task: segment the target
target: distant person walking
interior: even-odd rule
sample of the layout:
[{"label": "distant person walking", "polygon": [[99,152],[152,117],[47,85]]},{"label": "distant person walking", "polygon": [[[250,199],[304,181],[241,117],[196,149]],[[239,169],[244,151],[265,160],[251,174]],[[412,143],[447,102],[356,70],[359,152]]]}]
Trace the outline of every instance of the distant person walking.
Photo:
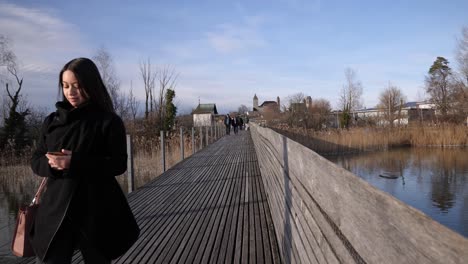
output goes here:
[{"label": "distant person walking", "polygon": [[245,130],[249,130],[249,118],[250,117],[246,116],[245,121]]},{"label": "distant person walking", "polygon": [[224,123],[226,127],[226,134],[229,135],[230,135],[231,119],[230,115],[228,114],[227,113],[224,119]]},{"label": "distant person walking", "polygon": [[237,117],[236,115],[233,119],[233,123],[234,133],[237,134],[239,129],[240,124],[239,119],[238,115]]},{"label": "distant person walking", "polygon": [[74,250],[80,249],[85,263],[109,263],[126,252],[138,238],[140,231],[124,194],[115,177],[124,173],[127,169],[126,134],[124,125],[121,119],[114,111],[112,100],[103,82],[97,67],[89,58],[76,58],[65,64],[59,75],[59,91],[63,99],[55,104],[56,110],[47,117],[43,124],[37,147],[32,156],[31,165],[33,172],[41,177],[47,177],[46,190],[43,194],[31,233],[31,242],[37,257],[37,263],[62,264],[71,263]]}]

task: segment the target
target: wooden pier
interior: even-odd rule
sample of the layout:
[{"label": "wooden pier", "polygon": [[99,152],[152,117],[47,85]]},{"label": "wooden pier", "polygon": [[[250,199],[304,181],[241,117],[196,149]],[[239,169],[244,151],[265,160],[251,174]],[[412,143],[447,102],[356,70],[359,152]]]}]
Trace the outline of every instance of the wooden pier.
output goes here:
[{"label": "wooden pier", "polygon": [[[242,131],[238,134],[226,136],[184,160],[144,186],[127,196],[141,230],[141,234],[137,242],[128,252],[112,263],[281,263],[277,241],[253,143],[249,132]],[[7,263],[34,263],[34,259],[12,258]],[[82,263],[81,254],[75,253],[72,263]]]},{"label": "wooden pier", "polygon": [[[333,164],[313,151],[274,131],[251,123],[251,130],[223,137],[170,169],[154,180],[131,193],[127,198],[141,228],[140,238],[128,252],[113,263],[334,263],[429,263],[460,264],[468,263],[468,239],[440,224],[416,209],[377,189],[350,172]],[[34,263],[34,259],[23,259],[11,257],[1,257],[0,263]],[[73,263],[82,263],[81,256],[78,252],[73,259]]]}]

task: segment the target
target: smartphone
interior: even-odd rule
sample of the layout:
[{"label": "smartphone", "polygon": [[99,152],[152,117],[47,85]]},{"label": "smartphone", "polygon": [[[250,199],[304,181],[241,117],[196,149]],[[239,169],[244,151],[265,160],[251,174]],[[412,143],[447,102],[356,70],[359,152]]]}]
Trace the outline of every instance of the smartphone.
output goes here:
[{"label": "smartphone", "polygon": [[61,156],[67,155],[61,152],[47,152],[47,154]]}]

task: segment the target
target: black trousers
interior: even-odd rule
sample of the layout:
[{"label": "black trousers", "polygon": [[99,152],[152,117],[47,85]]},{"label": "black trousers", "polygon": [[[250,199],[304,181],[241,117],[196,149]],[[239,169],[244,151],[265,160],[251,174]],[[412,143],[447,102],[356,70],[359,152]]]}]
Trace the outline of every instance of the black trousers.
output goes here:
[{"label": "black trousers", "polygon": [[230,125],[225,125],[226,127],[226,134],[229,135],[230,133]]},{"label": "black trousers", "polygon": [[36,264],[66,264],[71,263],[73,254],[75,249],[80,249],[84,262],[87,264],[109,264],[112,262],[101,254],[98,249],[92,246],[87,239],[86,235],[77,228],[74,228],[70,219],[66,217],[56,234],[48,250],[44,261],[42,261],[38,258],[36,258]]}]

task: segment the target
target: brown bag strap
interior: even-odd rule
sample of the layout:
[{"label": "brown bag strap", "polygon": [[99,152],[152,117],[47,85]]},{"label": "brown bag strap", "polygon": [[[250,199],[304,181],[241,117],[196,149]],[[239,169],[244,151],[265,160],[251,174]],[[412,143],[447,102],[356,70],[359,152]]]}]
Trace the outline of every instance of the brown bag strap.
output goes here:
[{"label": "brown bag strap", "polygon": [[46,184],[47,179],[48,178],[44,177],[36,193],[36,194],[33,199],[30,205],[38,204],[39,202],[40,197],[44,188]]}]

